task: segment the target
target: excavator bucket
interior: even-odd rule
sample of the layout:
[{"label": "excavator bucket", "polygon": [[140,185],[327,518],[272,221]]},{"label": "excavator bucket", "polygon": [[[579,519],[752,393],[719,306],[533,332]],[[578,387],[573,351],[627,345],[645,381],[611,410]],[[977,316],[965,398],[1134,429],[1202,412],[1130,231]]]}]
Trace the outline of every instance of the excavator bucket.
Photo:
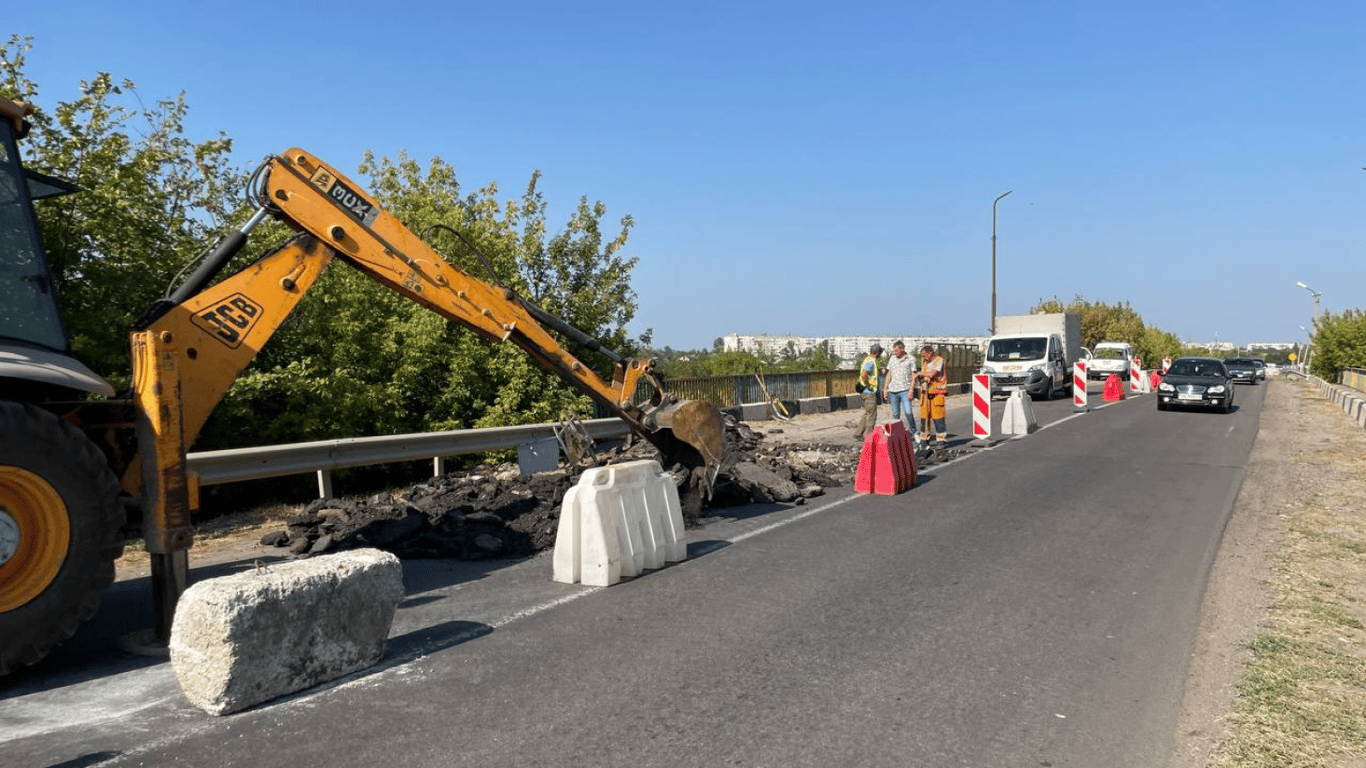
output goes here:
[{"label": "excavator bucket", "polygon": [[725,452],[725,428],[721,412],[708,403],[698,400],[683,400],[662,403],[646,413],[645,423],[651,430],[650,439],[661,451],[668,461],[681,463],[687,466],[705,468],[703,483],[705,495],[709,497]]}]

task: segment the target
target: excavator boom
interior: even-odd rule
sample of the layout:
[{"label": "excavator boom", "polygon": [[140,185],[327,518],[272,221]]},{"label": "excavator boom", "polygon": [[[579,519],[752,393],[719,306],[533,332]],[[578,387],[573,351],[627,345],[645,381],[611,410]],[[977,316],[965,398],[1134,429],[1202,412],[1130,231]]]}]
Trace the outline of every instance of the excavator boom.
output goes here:
[{"label": "excavator boom", "polygon": [[[702,403],[687,406],[669,398],[651,360],[622,358],[520,296],[507,286],[489,284],[454,266],[344,176],[304,150],[295,148],[269,159],[257,195],[263,207],[313,236],[373,279],[492,340],[509,341],[626,421],[639,435],[654,443],[669,458],[708,468],[714,477],[723,446],[722,423],[717,409]],[[549,329],[557,330],[609,356],[616,363],[611,382],[606,381],[563,347]],[[633,402],[642,381],[650,382],[656,394],[652,402],[640,406]],[[675,416],[681,410],[687,418]]]},{"label": "excavator boom", "polygon": [[[268,158],[254,176],[250,193],[261,207],[242,230],[224,237],[183,285],[147,312],[132,339],[138,461],[123,466],[123,489],[143,499],[144,535],[153,563],[159,634],[167,631],[182,586],[197,486],[186,470],[185,453],[216,405],[333,259],[342,259],[376,281],[491,340],[511,342],[627,422],[634,432],[657,446],[668,462],[680,462],[694,469],[703,496],[709,494],[724,453],[724,424],[718,409],[701,401],[680,401],[668,395],[652,360],[629,359],[603,349],[587,336],[517,295],[513,289],[479,280],[448,261],[339,172],[298,148]],[[213,282],[244,244],[251,229],[268,215],[282,221],[300,233],[241,271]],[[605,380],[561,345],[548,326],[614,360],[612,379]],[[655,390],[649,403],[637,404],[634,398],[643,381]]]}]

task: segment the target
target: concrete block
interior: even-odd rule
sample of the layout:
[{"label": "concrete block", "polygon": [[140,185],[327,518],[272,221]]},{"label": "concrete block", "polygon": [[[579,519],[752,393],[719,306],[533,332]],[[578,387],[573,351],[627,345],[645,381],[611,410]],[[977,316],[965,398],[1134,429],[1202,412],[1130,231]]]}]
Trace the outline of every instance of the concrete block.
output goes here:
[{"label": "concrete block", "polygon": [[771,418],[768,403],[747,403],[738,406],[740,413],[739,417],[741,421],[759,421]]},{"label": "concrete block", "polygon": [[849,394],[832,396],[832,404],[835,404],[839,410],[861,410],[863,406],[862,394]]},{"label": "concrete block", "polygon": [[796,413],[803,414],[830,413],[833,408],[832,397],[816,397],[812,398],[799,399],[796,403],[797,408]]},{"label": "concrete block", "polygon": [[181,597],[175,614],[169,646],[172,667],[189,701],[212,715],[227,714],[370,667],[382,658],[395,611],[404,594],[401,563],[393,554],[375,549],[362,549],[263,567],[194,584]]}]

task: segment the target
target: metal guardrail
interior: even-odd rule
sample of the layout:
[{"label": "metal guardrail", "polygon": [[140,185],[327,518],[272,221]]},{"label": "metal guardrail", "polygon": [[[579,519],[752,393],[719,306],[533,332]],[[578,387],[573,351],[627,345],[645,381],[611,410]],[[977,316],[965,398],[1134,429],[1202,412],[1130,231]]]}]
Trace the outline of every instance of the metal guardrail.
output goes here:
[{"label": "metal guardrail", "polygon": [[[754,374],[668,379],[666,383],[669,393],[681,399],[703,400],[721,409],[737,407],[744,404],[768,402]],[[856,391],[858,371],[853,369],[785,373],[762,371],[764,382],[769,396],[789,401],[849,394]],[[969,384],[972,375],[980,370],[980,348],[975,345],[961,344],[940,344],[935,349],[945,358],[947,378],[950,384]],[[635,403],[643,403],[653,395],[653,389],[644,383],[636,394]],[[595,415],[603,418],[610,414],[600,405]],[[918,349],[907,351],[918,359]]]},{"label": "metal guardrail", "polygon": [[[187,455],[188,469],[197,475],[202,486],[317,472],[320,496],[331,497],[331,470],[344,468],[433,458],[435,475],[443,474],[445,457],[513,448],[525,444],[556,440],[552,424],[529,425],[343,439],[192,453]],[[594,440],[624,437],[630,433],[628,425],[616,417],[581,422]]]},{"label": "metal guardrail", "polygon": [[[331,470],[396,462],[432,459],[434,475],[444,474],[444,457],[509,449],[556,439],[552,424],[503,427],[343,439],[191,453],[187,455],[188,470],[198,476],[199,486],[204,486],[317,472],[320,497],[332,497]],[[832,370],[763,374],[769,395],[788,401],[848,394],[855,390],[857,370]],[[704,400],[723,410],[744,404],[767,402],[755,375],[669,380],[670,393],[680,398]],[[937,349],[944,356],[950,385],[967,382],[980,364],[977,347],[970,345],[940,345]],[[626,437],[631,431],[626,423],[599,410],[599,418],[581,422],[594,440]],[[651,394],[646,384],[636,398],[643,403]]]}]

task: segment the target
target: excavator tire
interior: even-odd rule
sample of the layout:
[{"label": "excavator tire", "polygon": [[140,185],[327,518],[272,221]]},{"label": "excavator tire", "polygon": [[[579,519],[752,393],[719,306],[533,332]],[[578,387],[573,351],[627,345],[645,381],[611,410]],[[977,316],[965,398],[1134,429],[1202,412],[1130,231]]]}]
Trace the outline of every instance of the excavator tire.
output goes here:
[{"label": "excavator tire", "polygon": [[123,550],[121,530],[125,515],[118,496],[120,488],[101,451],[77,429],[48,412],[25,403],[0,400],[0,677],[45,657],[55,643],[71,637],[80,623],[94,614],[102,592],[114,579],[114,562]]}]

